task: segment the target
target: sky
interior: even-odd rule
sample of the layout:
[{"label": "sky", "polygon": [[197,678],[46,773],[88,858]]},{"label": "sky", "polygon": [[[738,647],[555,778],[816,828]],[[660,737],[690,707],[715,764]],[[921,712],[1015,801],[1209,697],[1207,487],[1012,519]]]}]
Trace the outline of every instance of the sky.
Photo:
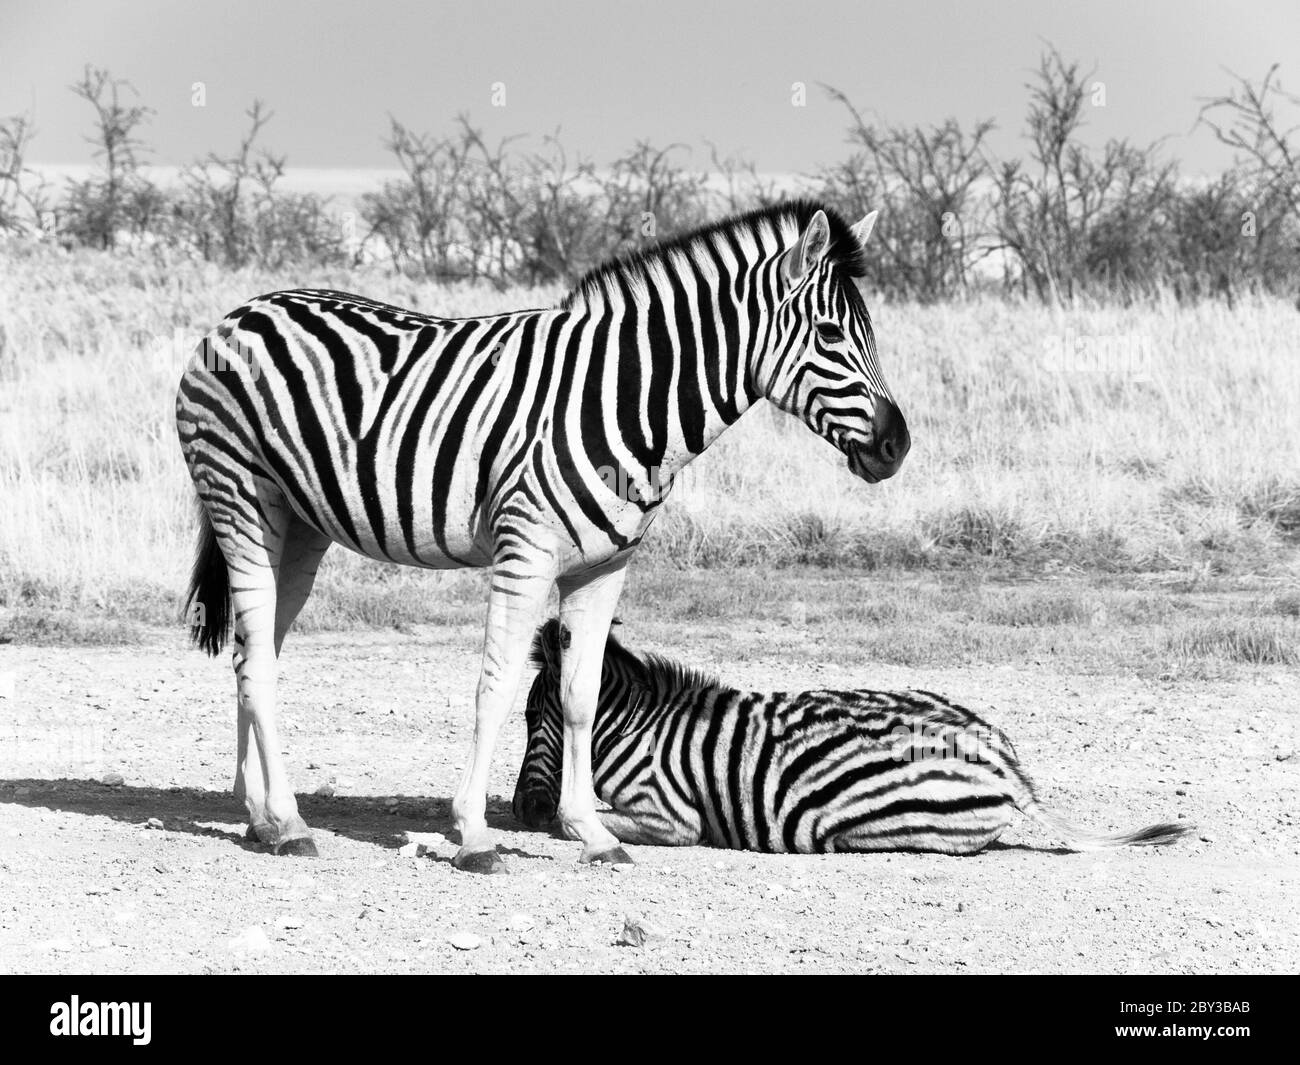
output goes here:
[{"label": "sky", "polygon": [[[1300,92],[1300,0],[1119,0],[1077,2],[954,0],[754,2],[579,0],[409,2],[405,0],[223,0],[0,0],[0,116],[30,112],[39,131],[29,159],[46,164],[86,164],[89,109],[67,89],[88,62],[129,80],[155,113],[144,133],[156,165],[177,165],[236,144],[252,99],[263,98],[275,113],[264,141],[298,167],[380,168],[392,165],[383,144],[390,114],[417,130],[445,133],[461,111],[493,137],[523,134],[535,141],[558,129],[568,147],[602,164],[638,139],[691,145],[690,163],[707,166],[709,141],[769,172],[806,172],[843,154],[846,116],[817,83],[839,87],[873,118],[900,124],[991,118],[999,124],[993,147],[1008,154],[1019,147],[1029,79],[1048,40],[1104,84],[1105,106],[1088,108],[1088,138],[1129,137],[1140,143],[1166,137],[1164,151],[1194,173],[1219,168],[1226,156],[1206,130],[1193,130],[1200,101],[1231,85],[1230,70],[1257,78],[1278,61],[1284,85]],[[806,85],[806,106],[795,106],[795,82]],[[196,83],[202,83],[203,106],[195,106]]]}]

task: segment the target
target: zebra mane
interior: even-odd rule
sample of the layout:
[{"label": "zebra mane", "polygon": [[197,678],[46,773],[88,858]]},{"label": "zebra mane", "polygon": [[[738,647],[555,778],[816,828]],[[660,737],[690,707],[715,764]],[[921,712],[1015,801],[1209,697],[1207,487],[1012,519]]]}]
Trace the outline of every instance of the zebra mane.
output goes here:
[{"label": "zebra mane", "polygon": [[649,267],[657,263],[668,267],[675,252],[689,253],[691,248],[701,245],[718,247],[718,238],[747,233],[757,234],[768,224],[779,232],[783,221],[792,220],[799,231],[803,230],[816,212],[821,209],[828,219],[831,237],[827,261],[845,279],[864,277],[866,270],[866,261],[862,246],[842,216],[833,209],[810,199],[793,199],[726,218],[643,249],[618,256],[584,274],[561,300],[560,308],[566,310],[605,292],[611,283],[645,284]]},{"label": "zebra mane", "polygon": [[667,697],[686,691],[715,690],[728,693],[732,689],[713,675],[688,667],[677,661],[655,654],[637,655],[625,648],[611,631],[606,644],[605,661],[620,665],[629,679],[659,696]]},{"label": "zebra mane", "polygon": [[[714,690],[727,694],[735,690],[711,674],[688,667],[674,660],[655,654],[638,655],[625,648],[611,630],[607,639],[604,662],[621,668],[627,679],[659,696],[668,696],[687,691]],[[567,633],[563,630],[558,618],[549,618],[538,630],[533,640],[531,662],[543,672],[554,672],[560,661],[563,646],[567,645]]]}]

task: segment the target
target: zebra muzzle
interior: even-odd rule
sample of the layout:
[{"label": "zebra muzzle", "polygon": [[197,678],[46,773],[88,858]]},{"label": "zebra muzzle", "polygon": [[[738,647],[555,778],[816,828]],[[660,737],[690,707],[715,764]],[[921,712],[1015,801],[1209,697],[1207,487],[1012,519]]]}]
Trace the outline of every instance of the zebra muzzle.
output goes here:
[{"label": "zebra muzzle", "polygon": [[848,466],[853,473],[869,483],[876,483],[892,476],[896,473],[910,449],[911,441],[905,419],[895,404],[877,397],[873,414],[873,438],[870,444],[853,443],[848,450]]},{"label": "zebra muzzle", "polygon": [[532,828],[540,828],[552,822],[556,818],[557,808],[555,800],[543,792],[535,792],[517,793],[512,804],[515,817],[526,826]]}]

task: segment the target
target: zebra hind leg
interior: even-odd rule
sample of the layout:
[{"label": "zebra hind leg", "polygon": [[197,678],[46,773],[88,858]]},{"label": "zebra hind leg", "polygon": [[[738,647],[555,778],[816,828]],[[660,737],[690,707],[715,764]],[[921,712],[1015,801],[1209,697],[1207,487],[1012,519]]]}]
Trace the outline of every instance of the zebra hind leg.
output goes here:
[{"label": "zebra hind leg", "polygon": [[[332,541],[292,515],[285,534],[276,574],[276,592],[274,646],[277,663],[287,633],[310,595],[321,559]],[[249,806],[250,822],[246,838],[275,846],[278,838],[277,832],[265,815],[265,787],[262,776],[260,755],[256,753],[256,740],[252,733],[252,716],[241,699],[239,713],[239,748],[236,789],[240,801],[246,801],[250,779],[259,801]],[[311,857],[317,854],[314,842],[309,836],[285,841],[277,847],[277,853]],[[247,758],[247,749],[251,744],[255,753],[252,759]]]},{"label": "zebra hind leg", "polygon": [[230,567],[231,606],[235,624],[234,668],[237,682],[238,747],[235,792],[249,812],[249,837],[274,848],[276,854],[314,856],[317,852],[311,833],[300,815],[283,760],[276,721],[277,653],[285,632],[305,600],[311,584],[295,577],[285,588],[291,593],[282,610],[278,603],[279,572],[282,559],[290,561],[289,575],[297,573],[299,564],[307,559],[312,573],[323,549],[312,536],[304,535],[280,493],[261,482],[255,497],[260,520],[253,526],[243,508],[226,516],[232,520],[214,521],[220,545]]}]

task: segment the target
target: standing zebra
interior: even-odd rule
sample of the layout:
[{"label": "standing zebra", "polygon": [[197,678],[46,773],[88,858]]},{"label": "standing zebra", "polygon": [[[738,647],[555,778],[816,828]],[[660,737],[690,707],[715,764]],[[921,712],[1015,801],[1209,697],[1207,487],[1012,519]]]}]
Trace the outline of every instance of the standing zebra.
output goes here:
[{"label": "standing zebra", "polygon": [[[961,854],[977,852],[1002,834],[1015,808],[1035,819],[1075,850],[1170,843],[1192,829],[1188,824],[1157,824],[1121,835],[1099,835],[1076,828],[1042,806],[1007,737],[972,712],[933,693],[862,690],[763,694],[740,692],[664,659],[632,655],[609,635],[591,742],[596,793],[613,808],[597,816],[620,841],[664,845],[711,845],[768,852],[914,850]],[[554,618],[538,631],[532,656],[540,668],[527,701],[528,742],[514,797],[515,817],[535,828],[553,819],[562,779],[560,677],[568,636]]]},{"label": "standing zebra", "polygon": [[212,655],[220,651],[233,618],[238,718],[236,794],[248,808],[251,835],[286,854],[316,853],[287,778],[274,716],[277,660],[285,634],[308,597],[321,557],[333,541],[376,559],[429,568],[491,567],[492,573],[474,738],[452,809],[462,839],[455,866],[489,873],[503,868],[484,820],[490,759],[553,583],[559,586],[562,618],[574,637],[560,677],[564,713],[563,782],[557,808],[566,835],[583,842],[582,860],[628,860],[597,817],[591,779],[590,740],[604,644],[629,561],[676,474],[759,399],[768,398],[846,453],[851,471],[870,483],[895,474],[909,449],[909,432],[879,370],[870,318],[857,287],[874,212],[853,228],[814,203],[792,202],[740,216],[598,269],[582,279],[557,307],[464,319],[439,319],[335,291],[293,290],[262,296],[232,312],[207,336],[180,383],[176,409],[180,442],[201,506],[198,552],[189,595],[193,639]]}]

